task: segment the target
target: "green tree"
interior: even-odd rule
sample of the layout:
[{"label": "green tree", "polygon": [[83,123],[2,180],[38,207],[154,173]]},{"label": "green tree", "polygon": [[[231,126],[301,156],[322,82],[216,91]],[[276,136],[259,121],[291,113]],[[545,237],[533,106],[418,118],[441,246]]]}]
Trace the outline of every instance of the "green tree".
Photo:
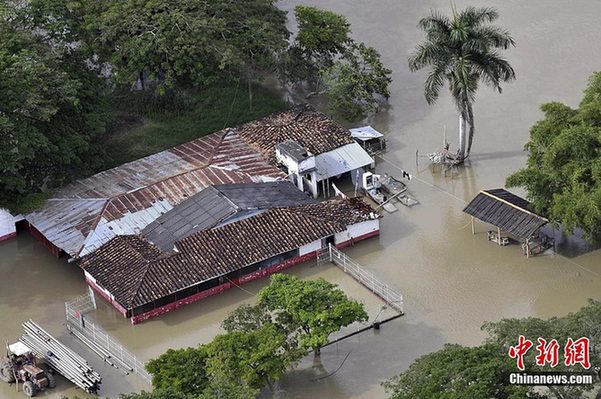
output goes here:
[{"label": "green tree", "polygon": [[109,3],[96,21],[90,21],[90,29],[99,31],[98,38],[103,47],[111,50],[110,62],[116,81],[125,83],[141,82],[144,88],[147,78],[158,84],[159,93],[177,83],[203,85],[242,74],[250,81],[257,71],[275,69],[276,53],[285,49],[288,35],[285,13],[276,7],[274,0],[255,0],[243,2],[220,0],[205,2],[190,0],[175,2],[164,0],[129,0]]},{"label": "green tree", "polygon": [[328,282],[322,278],[315,280],[302,280],[294,276],[282,274],[276,274],[271,277],[270,284],[262,289],[259,293],[259,302],[268,310],[276,315],[276,322],[281,325],[287,331],[296,331],[300,347],[307,349],[311,348],[318,352],[320,347],[326,344],[331,334],[354,322],[367,320],[367,315],[362,304],[353,299],[349,299],[345,293],[334,284]]},{"label": "green tree", "polygon": [[233,332],[217,336],[207,347],[208,356],[207,368],[212,375],[226,375],[234,381],[240,381],[254,388],[260,388],[267,384],[269,386],[283,375],[287,368],[299,359],[291,359],[286,349],[286,334],[273,324],[269,323],[253,331]]},{"label": "green tree", "polygon": [[[500,56],[499,50],[505,50],[516,44],[507,31],[491,24],[499,17],[497,11],[492,8],[484,8],[468,7],[458,13],[453,5],[451,18],[434,11],[428,16],[420,20],[419,27],[426,32],[426,40],[420,44],[409,58],[409,69],[415,71],[430,67],[425,84],[425,97],[428,104],[433,104],[438,98],[442,87],[447,83],[460,115],[459,145],[456,159],[461,162],[470,154],[475,128],[474,122],[473,105],[480,81],[501,93],[501,83],[515,79],[515,72],[508,62]],[[466,124],[469,124],[469,134],[466,134]]]},{"label": "green tree", "polygon": [[215,2],[221,9],[214,12],[223,15],[227,27],[222,35],[224,42],[231,45],[234,50],[233,55],[236,59],[232,62],[234,71],[242,73],[246,80],[251,110],[253,97],[252,86],[253,80],[263,78],[276,72],[280,61],[288,45],[288,38],[290,34],[286,26],[287,19],[285,12],[278,8],[275,4],[277,0],[252,0],[241,2],[222,1]]},{"label": "green tree", "polygon": [[325,93],[330,101],[330,108],[350,120],[365,116],[378,109],[377,97],[388,100],[389,94],[388,86],[391,82],[391,71],[384,67],[380,59],[380,54],[373,48],[361,43],[357,43],[351,38],[350,24],[345,16],[310,6],[296,5],[295,15],[298,26],[298,32],[283,62],[285,81],[294,84],[302,82],[310,84],[312,91],[309,95]]},{"label": "green tree", "polygon": [[318,92],[320,86],[322,71],[332,67],[336,58],[344,54],[349,46],[353,41],[350,37],[350,24],[346,17],[327,10],[322,10],[313,6],[296,5],[295,10],[295,16],[298,26],[298,32],[290,52],[292,66],[289,69],[292,81],[313,81]]},{"label": "green tree", "polygon": [[341,112],[346,119],[351,120],[362,118],[378,109],[379,104],[376,95],[388,99],[390,95],[388,87],[392,81],[390,77],[391,71],[383,66],[378,51],[361,43],[351,47],[344,57],[336,61],[326,74],[326,81],[329,86],[327,93],[332,108]]},{"label": "green tree", "polygon": [[216,372],[212,374],[206,387],[200,394],[195,396],[195,399],[255,399],[259,393],[259,389],[254,388],[246,384],[242,384],[237,381],[233,381],[230,377],[221,372]]},{"label": "green tree", "polygon": [[502,356],[498,348],[493,345],[485,345],[472,348],[468,348],[457,345],[447,345],[441,350],[424,356],[415,361],[406,372],[384,384],[390,395],[390,399],[462,399],[466,398],[477,399],[516,399],[533,398],[530,387],[517,386],[508,384],[509,373],[517,371],[516,367],[507,358]]},{"label": "green tree", "polygon": [[260,304],[254,305],[243,304],[237,308],[231,313],[228,316],[222,323],[222,328],[227,332],[245,332],[254,331],[260,328],[264,325],[272,322],[272,315],[263,307]]},{"label": "green tree", "polygon": [[208,355],[206,347],[202,346],[198,348],[175,349],[170,349],[166,352],[157,358],[149,361],[146,366],[147,370],[153,375],[152,383],[154,388],[159,389],[171,389],[179,393],[188,394],[197,394],[207,387],[209,380],[205,370]]},{"label": "green tree", "polygon": [[[488,337],[482,345],[471,348],[454,345],[447,345],[440,351],[426,355],[414,362],[407,371],[385,383],[391,399],[420,398],[426,399],[495,398],[550,398],[561,399],[583,397],[601,398],[601,378],[599,366],[601,362],[601,302],[591,301],[577,312],[561,317],[556,317],[545,320],[531,317],[520,319],[506,319],[496,322],[485,323],[482,328],[488,333]],[[519,372],[515,361],[508,356],[509,347],[515,345],[521,334],[535,345],[524,356],[525,373],[538,373],[546,371],[560,372],[564,371],[579,372],[586,371],[580,366],[573,367],[564,365],[562,349],[569,337],[575,340],[586,336],[590,341],[590,362],[592,366],[589,371],[596,374],[596,385],[547,386],[547,391],[535,390],[532,387],[509,385],[509,373]],[[556,367],[536,365],[535,358],[538,352],[535,348],[539,337],[549,341],[556,338],[560,344],[559,355],[559,363]]]},{"label": "green tree", "polygon": [[556,224],[561,224],[568,232],[573,232],[575,228],[582,228],[587,239],[593,241],[601,239],[601,77],[601,73],[595,73],[590,79],[582,101],[577,109],[573,109],[563,104],[557,103],[544,104],[541,108],[544,113],[544,119],[536,123],[530,130],[530,139],[525,148],[529,153],[526,167],[509,176],[506,182],[507,186],[522,186],[526,189],[535,211],[548,216],[550,220]]},{"label": "green tree", "polygon": [[107,115],[102,93],[103,89],[102,83],[94,73],[84,68],[75,58],[56,51],[38,35],[32,31],[23,29],[14,12],[0,16],[0,133],[0,207],[6,207],[16,212],[28,211],[31,206],[30,200],[43,191],[59,186],[77,176],[88,173],[97,167],[95,141],[103,131]]},{"label": "green tree", "polygon": [[197,399],[197,397],[190,395],[171,389],[157,389],[151,392],[142,391],[141,393],[122,394],[118,397],[121,399]]}]

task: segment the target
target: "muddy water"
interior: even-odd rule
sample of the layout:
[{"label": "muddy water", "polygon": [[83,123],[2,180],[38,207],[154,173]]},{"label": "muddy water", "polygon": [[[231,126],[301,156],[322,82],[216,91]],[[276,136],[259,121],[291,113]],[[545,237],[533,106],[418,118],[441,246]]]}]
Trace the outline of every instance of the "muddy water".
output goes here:
[{"label": "muddy water", "polygon": [[[385,398],[380,382],[406,368],[417,356],[439,348],[445,342],[476,344],[484,337],[479,328],[483,321],[509,317],[561,315],[579,308],[589,298],[601,298],[601,250],[570,258],[554,255],[526,259],[518,246],[501,248],[486,241],[487,226],[476,224],[477,234],[472,236],[469,220],[460,210],[482,188],[502,187],[506,176],[525,163],[526,156],[522,150],[532,123],[541,117],[539,104],[555,99],[576,106],[589,74],[601,68],[601,53],[596,50],[601,39],[601,27],[596,16],[601,15],[601,2],[546,0],[473,1],[469,4],[493,5],[501,10],[500,23],[512,31],[519,45],[506,54],[517,71],[517,81],[506,86],[501,96],[484,87],[480,90],[475,107],[477,132],[469,167],[448,175],[430,169],[424,157],[416,164],[416,149],[421,155],[439,148],[445,124],[453,147],[456,142],[456,113],[446,92],[435,106],[426,106],[422,93],[424,75],[407,71],[406,57],[422,35],[414,25],[431,8],[449,9],[447,0],[316,0],[310,3],[345,14],[352,23],[354,36],[379,49],[386,64],[395,72],[389,109],[369,122],[388,136],[390,150],[377,168],[395,174],[400,166],[416,176],[409,186],[421,205],[384,217],[381,237],[352,248],[347,252],[404,293],[407,316],[384,326],[380,333],[369,332],[324,350],[320,364],[315,366],[311,357],[283,379],[274,392],[265,392],[264,398]],[[0,245],[0,338],[11,339],[18,334],[21,320],[32,317],[57,332],[61,330],[63,298],[83,292],[82,274],[71,265],[53,260],[40,245],[25,236],[11,242]],[[245,287],[250,292],[232,291],[133,328],[107,309],[101,309],[98,316],[109,329],[143,358],[156,355],[166,348],[208,341],[217,330],[219,322],[236,304],[250,300],[261,284],[257,283]],[[322,272],[334,279],[335,273],[307,268],[297,272],[309,276]],[[4,386],[0,386],[0,397],[20,397]],[[296,2],[283,0],[282,7],[291,10]],[[457,0],[458,8],[469,3]],[[341,368],[329,378],[321,377]]]}]

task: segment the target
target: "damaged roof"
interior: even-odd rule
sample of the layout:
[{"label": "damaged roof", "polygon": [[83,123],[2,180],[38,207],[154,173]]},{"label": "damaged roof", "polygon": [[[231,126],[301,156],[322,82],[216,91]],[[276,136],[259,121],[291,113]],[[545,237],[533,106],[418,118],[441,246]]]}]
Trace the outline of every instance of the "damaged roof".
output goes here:
[{"label": "damaged roof", "polygon": [[464,212],[485,222],[493,225],[523,240],[528,238],[544,225],[548,223],[547,219],[532,212],[528,201],[506,190],[500,189],[483,190],[465,207]]},{"label": "damaged roof", "polygon": [[295,141],[315,155],[330,151],[340,147],[354,142],[348,131],[337,124],[333,120],[310,105],[304,104],[285,111],[274,114],[261,119],[244,124],[236,129],[243,139],[272,161],[275,157],[275,148],[277,144],[290,140]]},{"label": "damaged roof", "polygon": [[281,208],[273,208],[249,218],[195,233],[177,242],[175,252],[162,251],[141,236],[120,236],[112,239],[98,250],[82,259],[80,265],[89,274],[104,288],[110,291],[118,303],[127,309],[133,309],[181,290],[243,268],[345,230],[349,225],[377,218],[370,207],[358,198],[332,200],[320,203]]},{"label": "damaged roof", "polygon": [[142,230],[142,234],[155,245],[163,250],[169,251],[173,249],[175,242],[196,232],[210,228],[234,218],[238,219],[254,215],[253,210],[257,210],[308,204],[316,202],[306,194],[297,189],[289,180],[270,182],[217,185],[206,188],[199,193],[181,203],[155,220]]},{"label": "damaged roof", "polygon": [[57,192],[41,209],[26,216],[27,221],[44,235],[49,241],[72,257],[83,256],[95,250],[117,235],[137,234],[150,223],[175,206],[210,185],[274,180],[285,177],[283,173],[268,163],[264,157],[251,147],[232,129],[227,129],[192,141],[74,182]]}]

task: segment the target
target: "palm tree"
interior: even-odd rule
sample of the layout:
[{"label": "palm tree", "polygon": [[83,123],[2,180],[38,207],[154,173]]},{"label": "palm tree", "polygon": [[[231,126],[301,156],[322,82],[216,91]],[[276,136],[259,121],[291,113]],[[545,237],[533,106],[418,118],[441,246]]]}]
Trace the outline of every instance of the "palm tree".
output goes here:
[{"label": "palm tree", "polygon": [[[438,98],[441,89],[447,81],[451,93],[460,114],[459,135],[459,146],[456,159],[461,163],[470,154],[475,127],[472,108],[479,83],[482,82],[502,93],[500,83],[515,79],[515,72],[508,62],[500,56],[499,51],[516,45],[508,31],[490,24],[498,18],[498,12],[492,8],[483,8],[469,7],[458,13],[453,4],[451,18],[433,10],[430,15],[421,19],[418,26],[426,32],[426,40],[418,46],[409,59],[409,67],[412,72],[426,67],[430,68],[425,84],[425,97],[429,105],[433,104]],[[469,124],[469,132],[466,155],[466,123]]]}]

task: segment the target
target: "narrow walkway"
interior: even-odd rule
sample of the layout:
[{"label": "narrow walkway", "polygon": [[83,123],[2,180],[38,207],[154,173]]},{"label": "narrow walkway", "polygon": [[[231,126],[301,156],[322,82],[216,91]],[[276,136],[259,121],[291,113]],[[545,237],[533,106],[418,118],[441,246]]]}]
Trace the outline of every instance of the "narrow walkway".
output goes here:
[{"label": "narrow walkway", "polygon": [[346,273],[350,275],[358,282],[384,301],[390,307],[398,311],[401,315],[404,314],[403,305],[403,299],[402,295],[394,290],[386,284],[378,280],[373,274],[365,269],[351,258],[330,244],[326,248],[322,248],[319,252],[317,258],[318,265],[323,263],[330,262],[337,266]]}]

